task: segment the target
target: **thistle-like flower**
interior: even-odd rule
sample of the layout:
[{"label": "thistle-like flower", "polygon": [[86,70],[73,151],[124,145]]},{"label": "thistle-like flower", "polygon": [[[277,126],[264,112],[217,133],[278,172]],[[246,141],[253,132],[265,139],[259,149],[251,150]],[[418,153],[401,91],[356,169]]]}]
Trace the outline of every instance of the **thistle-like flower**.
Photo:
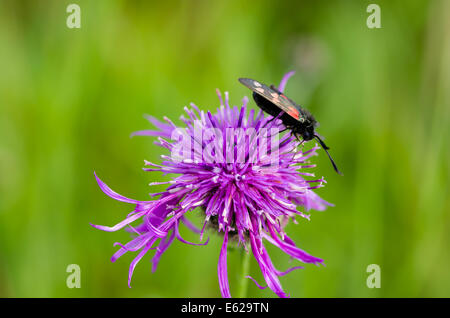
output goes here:
[{"label": "thistle-like flower", "polygon": [[[264,241],[273,244],[292,257],[304,263],[321,264],[322,260],[303,251],[285,234],[284,228],[289,220],[295,221],[297,215],[309,219],[306,213],[309,209],[324,210],[329,204],[312,191],[322,186],[326,180],[314,178],[314,174],[304,170],[316,166],[308,162],[310,157],[316,155],[317,145],[304,151],[300,142],[288,133],[281,136],[278,132],[284,129],[281,121],[270,116],[265,118],[262,112],[247,111],[247,98],[243,99],[241,107],[230,107],[227,91],[224,100],[218,90],[220,107],[215,114],[199,110],[196,105],[191,104],[191,109],[184,107],[188,117],[180,117],[186,127],[179,128],[166,117],[164,123],[148,116],[148,120],[158,129],[139,131],[132,135],[158,136],[158,145],[169,150],[171,155],[162,155],[163,163],[157,164],[145,161],[145,171],[156,171],[176,175],[168,182],[154,182],[149,185],[168,184],[165,192],[152,194],[159,199],[146,201],[132,200],[116,193],[96,176],[97,181],[103,192],[114,199],[136,205],[135,209],[123,221],[112,227],[93,225],[97,230],[116,231],[125,227],[136,235],[128,244],[114,243],[121,248],[110,258],[113,262],[127,252],[139,252],[130,265],[128,280],[129,287],[135,266],[149,250],[156,250],[152,259],[152,271],[156,270],[160,258],[175,238],[186,244],[203,245],[209,242],[197,244],[188,242],[180,236],[179,227],[181,223],[200,235],[201,242],[206,227],[215,229],[223,238],[218,265],[218,279],[222,297],[231,297],[227,274],[227,246],[232,242],[242,245],[247,253],[252,252],[260,268],[268,287],[280,297],[287,297],[278,278],[299,266],[281,272],[275,268],[265,248]],[[201,209],[204,216],[203,229],[197,229],[185,216],[196,208]],[[285,75],[279,86],[281,92],[292,72]],[[143,224],[136,226],[130,225],[140,218]],[[251,278],[259,288],[264,288]]]}]

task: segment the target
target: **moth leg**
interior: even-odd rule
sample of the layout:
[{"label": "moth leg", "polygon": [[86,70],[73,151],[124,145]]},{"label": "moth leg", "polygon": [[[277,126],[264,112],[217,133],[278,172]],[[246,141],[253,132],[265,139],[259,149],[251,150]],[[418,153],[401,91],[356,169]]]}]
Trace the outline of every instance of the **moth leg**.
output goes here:
[{"label": "moth leg", "polygon": [[292,133],[299,142],[300,140],[300,144],[298,145],[302,146],[305,141],[299,133]]},{"label": "moth leg", "polygon": [[302,139],[299,145],[299,146],[303,148],[304,146],[305,141],[306,140]]},{"label": "moth leg", "polygon": [[290,129],[291,128],[285,127],[285,129],[281,130],[279,133],[285,132],[286,131]]}]

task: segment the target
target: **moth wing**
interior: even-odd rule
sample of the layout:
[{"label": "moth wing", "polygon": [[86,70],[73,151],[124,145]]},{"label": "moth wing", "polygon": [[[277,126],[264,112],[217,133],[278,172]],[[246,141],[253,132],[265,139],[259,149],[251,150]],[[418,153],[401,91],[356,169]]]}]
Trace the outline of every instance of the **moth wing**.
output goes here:
[{"label": "moth wing", "polygon": [[298,121],[302,117],[299,106],[286,96],[282,93],[269,87],[266,85],[255,80],[247,78],[239,78],[239,81],[245,86],[254,92],[270,101],[289,115]]}]

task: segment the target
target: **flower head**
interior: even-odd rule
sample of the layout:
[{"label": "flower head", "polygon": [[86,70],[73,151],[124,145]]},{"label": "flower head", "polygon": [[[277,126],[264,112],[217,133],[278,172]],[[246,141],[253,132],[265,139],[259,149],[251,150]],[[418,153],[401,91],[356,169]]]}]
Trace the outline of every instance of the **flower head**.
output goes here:
[{"label": "flower head", "polygon": [[[201,242],[206,226],[211,227],[223,234],[223,243],[219,256],[218,269],[219,285],[223,297],[231,297],[227,274],[227,246],[232,241],[236,241],[246,249],[247,253],[252,252],[259,265],[268,287],[280,297],[286,297],[278,278],[299,266],[282,272],[275,268],[265,248],[264,240],[276,246],[292,257],[304,263],[320,264],[323,260],[309,254],[297,247],[283,230],[289,220],[295,221],[296,215],[309,218],[304,212],[310,209],[323,210],[328,204],[312,191],[326,183],[323,178],[316,178],[304,169],[315,167],[308,162],[310,157],[316,155],[317,145],[305,151],[298,147],[300,142],[288,133],[281,136],[278,132],[285,128],[278,118],[265,117],[262,111],[247,110],[248,99],[244,98],[241,107],[230,106],[227,91],[224,100],[219,91],[220,107],[215,114],[203,111],[192,103],[190,109],[184,107],[188,118],[180,117],[186,127],[179,128],[166,117],[164,123],[148,116],[148,120],[158,129],[139,131],[133,135],[158,136],[158,145],[169,150],[171,155],[162,155],[163,163],[157,164],[145,161],[145,171],[158,171],[175,176],[172,180],[154,184],[168,184],[165,192],[152,194],[159,199],[147,201],[133,200],[120,195],[112,190],[96,176],[100,188],[109,196],[120,201],[135,204],[135,209],[120,223],[112,227],[92,225],[99,230],[115,231],[126,227],[137,236],[126,244],[114,243],[121,248],[110,258],[113,262],[128,251],[139,252],[130,265],[128,284],[138,261],[150,250],[156,250],[152,260],[154,272],[161,256],[176,238],[185,244],[202,245],[208,242],[197,244],[185,241],[180,235],[179,228],[181,223],[200,235]],[[198,229],[188,221],[185,215],[199,207],[204,215],[203,228]],[[278,87],[282,92],[292,72],[285,75]],[[130,224],[141,219],[143,224],[134,227]],[[299,205],[303,212],[297,210]],[[253,278],[249,277],[262,288]]]}]

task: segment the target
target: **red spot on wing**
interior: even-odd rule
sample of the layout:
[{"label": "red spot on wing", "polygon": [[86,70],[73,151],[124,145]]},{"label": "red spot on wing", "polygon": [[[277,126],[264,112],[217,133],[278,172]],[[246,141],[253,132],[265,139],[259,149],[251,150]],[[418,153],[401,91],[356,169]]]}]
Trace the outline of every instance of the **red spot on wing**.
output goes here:
[{"label": "red spot on wing", "polygon": [[287,113],[291,116],[295,118],[295,119],[299,119],[300,115],[299,117],[300,113],[299,115],[299,110],[294,107],[291,107]]}]

